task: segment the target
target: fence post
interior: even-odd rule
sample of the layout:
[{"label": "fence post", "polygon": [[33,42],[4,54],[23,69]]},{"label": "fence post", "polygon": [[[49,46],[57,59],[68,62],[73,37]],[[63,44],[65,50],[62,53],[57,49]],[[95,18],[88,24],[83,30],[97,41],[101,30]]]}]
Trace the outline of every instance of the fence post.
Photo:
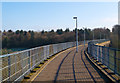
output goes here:
[{"label": "fence post", "polygon": [[99,62],[101,60],[101,56],[100,47],[99,45],[99,49],[98,60]]},{"label": "fence post", "polygon": [[[17,71],[17,63],[15,63],[15,74]],[[15,62],[17,62],[16,58],[16,54],[14,57],[15,57]]]},{"label": "fence post", "polygon": [[116,75],[116,68],[117,70],[116,65],[116,50],[114,50],[114,72]]},{"label": "fence post", "polygon": [[30,51],[29,49],[28,54],[29,60],[28,58],[29,69],[31,68],[31,63],[30,65],[31,62]]},{"label": "fence post", "polygon": [[95,56],[96,60],[98,60],[97,51],[97,46],[93,45],[95,46]]},{"label": "fence post", "polygon": [[93,50],[93,44],[91,44],[91,49],[92,47],[91,51],[92,53],[92,57],[94,57],[93,53],[94,51],[93,52],[94,48]]},{"label": "fence post", "polygon": [[107,48],[107,53],[108,61],[107,59],[108,63],[108,69],[109,67],[109,48]]},{"label": "fence post", "polygon": [[88,43],[88,52],[90,55],[90,43]]},{"label": "fence post", "polygon": [[91,55],[93,58],[93,45],[91,43]]},{"label": "fence post", "polygon": [[93,53],[94,59],[96,58],[95,55],[95,47],[93,43],[92,48],[93,46],[93,51],[92,49]]},{"label": "fence post", "polygon": [[104,65],[104,47],[102,47],[102,62]]},{"label": "fence post", "polygon": [[97,61],[98,59],[98,49],[99,51],[98,46],[96,46],[97,49],[96,49]]},{"label": "fence post", "polygon": [[11,60],[10,62],[10,56],[8,56],[8,73],[9,79],[8,80],[10,83],[10,74],[11,76],[10,72],[11,74],[10,70],[10,66],[11,62],[10,64]]}]

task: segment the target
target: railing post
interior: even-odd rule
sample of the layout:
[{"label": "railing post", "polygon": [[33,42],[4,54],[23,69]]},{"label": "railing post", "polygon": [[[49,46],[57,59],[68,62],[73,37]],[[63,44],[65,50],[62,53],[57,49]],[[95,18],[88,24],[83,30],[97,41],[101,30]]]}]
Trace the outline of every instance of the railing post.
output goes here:
[{"label": "railing post", "polygon": [[98,46],[96,46],[96,51],[97,61],[98,59]]},{"label": "railing post", "polygon": [[[17,71],[17,63],[15,63],[15,74]],[[14,57],[15,57],[15,62],[17,62],[16,58],[16,54]]]},{"label": "railing post", "polygon": [[102,60],[101,59],[100,47],[99,45],[99,50],[98,57],[98,61]]},{"label": "railing post", "polygon": [[93,54],[94,58],[96,58],[95,55],[95,47],[93,43]]},{"label": "railing post", "polygon": [[117,70],[116,65],[116,50],[114,50],[114,72],[116,75],[116,68]]},{"label": "railing post", "polygon": [[[90,50],[90,54],[92,57],[92,52],[91,52],[92,47],[90,43],[89,51]],[[91,49],[90,49],[90,48],[91,48]]]},{"label": "railing post", "polygon": [[94,58],[94,45],[92,43],[92,55]]},{"label": "railing post", "polygon": [[102,62],[104,65],[104,48],[102,46]]},{"label": "railing post", "polygon": [[88,43],[88,52],[90,55],[90,43]]},{"label": "railing post", "polygon": [[11,74],[10,69],[10,65],[11,63],[10,56],[8,56],[8,73],[9,79],[8,80],[10,83],[10,74],[11,76],[10,72]]},{"label": "railing post", "polygon": [[107,55],[108,59],[107,57],[108,61],[107,59],[108,63],[108,69],[109,67],[109,48],[107,48]]},{"label": "railing post", "polygon": [[97,46],[95,46],[95,56],[96,60],[98,60],[97,51]]},{"label": "railing post", "polygon": [[93,58],[93,45],[91,43],[91,55]]},{"label": "railing post", "polygon": [[28,58],[29,69],[31,68],[31,63],[30,65],[31,62],[30,51],[29,49],[28,54],[29,60]]}]

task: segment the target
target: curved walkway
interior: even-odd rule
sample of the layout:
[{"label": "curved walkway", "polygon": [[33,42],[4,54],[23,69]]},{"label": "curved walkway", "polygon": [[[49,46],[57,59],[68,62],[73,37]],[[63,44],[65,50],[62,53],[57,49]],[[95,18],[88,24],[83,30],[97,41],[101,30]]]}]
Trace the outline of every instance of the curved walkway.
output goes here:
[{"label": "curved walkway", "polygon": [[84,54],[83,45],[79,46],[79,52],[77,53],[75,52],[75,48],[69,49],[61,53],[48,64],[44,69],[44,70],[41,71],[33,80],[33,82],[39,81],[40,82],[44,82],[48,83],[49,82],[56,83],[60,82],[58,83],[69,82],[75,83],[82,82],[105,82],[104,80],[99,74],[88,61],[85,56]]}]

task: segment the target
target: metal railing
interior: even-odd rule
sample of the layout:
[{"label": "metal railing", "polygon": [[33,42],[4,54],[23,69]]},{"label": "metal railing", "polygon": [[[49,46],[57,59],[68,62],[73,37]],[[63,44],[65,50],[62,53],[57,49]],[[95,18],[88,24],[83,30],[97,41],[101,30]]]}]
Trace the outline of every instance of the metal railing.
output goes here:
[{"label": "metal railing", "polygon": [[[75,46],[75,42],[68,42],[66,43],[62,43],[49,45],[43,46],[38,47],[22,51],[10,54],[5,55],[1,55],[0,58],[0,82],[7,81],[19,81],[24,78],[25,75],[31,72],[29,71],[33,69],[36,67],[36,66],[40,64],[40,62],[41,62],[53,55],[61,51],[71,47]],[[80,42],[79,43],[80,45]]]},{"label": "metal railing", "polygon": [[104,65],[108,67],[108,69],[112,70],[115,74],[120,75],[120,50],[118,49],[107,47],[103,46],[95,45],[95,43],[91,41],[91,42],[88,43],[88,53],[93,57]]}]

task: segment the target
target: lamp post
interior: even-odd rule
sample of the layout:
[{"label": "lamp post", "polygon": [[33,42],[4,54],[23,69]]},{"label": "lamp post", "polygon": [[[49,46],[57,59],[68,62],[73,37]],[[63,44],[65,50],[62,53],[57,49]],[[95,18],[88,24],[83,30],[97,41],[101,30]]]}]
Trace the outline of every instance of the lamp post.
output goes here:
[{"label": "lamp post", "polygon": [[74,17],[72,18],[76,20],[76,52],[78,52],[78,36],[77,25],[77,17]]}]

